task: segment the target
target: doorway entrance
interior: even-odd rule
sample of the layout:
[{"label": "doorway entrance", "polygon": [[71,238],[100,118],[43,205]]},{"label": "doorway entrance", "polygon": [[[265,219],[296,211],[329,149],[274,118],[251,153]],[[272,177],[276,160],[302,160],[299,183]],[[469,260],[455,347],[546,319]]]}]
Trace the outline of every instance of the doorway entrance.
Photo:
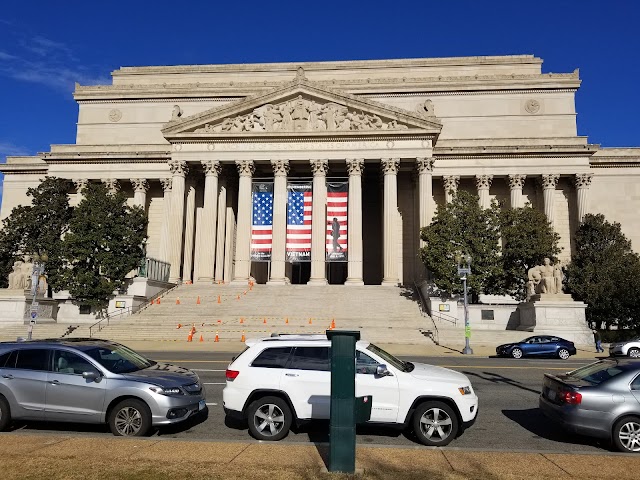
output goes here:
[{"label": "doorway entrance", "polygon": [[291,277],[290,279],[292,284],[305,284],[310,280],[311,262],[291,262]]},{"label": "doorway entrance", "polygon": [[348,266],[347,262],[326,262],[326,270],[328,284],[335,285],[340,285],[344,284],[347,278],[348,271],[347,266]]}]

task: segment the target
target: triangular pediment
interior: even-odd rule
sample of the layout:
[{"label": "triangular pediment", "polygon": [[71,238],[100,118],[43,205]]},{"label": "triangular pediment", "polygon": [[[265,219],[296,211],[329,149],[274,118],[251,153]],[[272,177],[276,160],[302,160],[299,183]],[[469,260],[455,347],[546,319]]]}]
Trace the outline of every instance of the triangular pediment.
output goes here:
[{"label": "triangular pediment", "polygon": [[283,134],[294,136],[326,134],[337,135],[353,135],[361,132],[408,133],[413,132],[438,136],[443,125],[427,109],[421,114],[376,102],[314,84],[299,74],[296,80],[268,92],[253,96],[191,116],[174,120],[165,125],[162,131],[166,138],[212,137],[230,137],[252,135],[264,135],[269,136]]}]

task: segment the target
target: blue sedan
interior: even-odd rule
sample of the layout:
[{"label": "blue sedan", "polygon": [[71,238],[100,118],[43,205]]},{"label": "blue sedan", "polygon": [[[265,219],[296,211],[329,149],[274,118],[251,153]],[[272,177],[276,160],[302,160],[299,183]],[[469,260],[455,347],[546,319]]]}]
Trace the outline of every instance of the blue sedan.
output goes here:
[{"label": "blue sedan", "polygon": [[571,356],[576,354],[576,349],[574,343],[559,337],[546,335],[528,337],[520,342],[501,345],[496,348],[496,354],[499,356],[510,356],[517,359],[527,356],[534,357],[544,357],[542,356],[556,357],[565,360]]}]

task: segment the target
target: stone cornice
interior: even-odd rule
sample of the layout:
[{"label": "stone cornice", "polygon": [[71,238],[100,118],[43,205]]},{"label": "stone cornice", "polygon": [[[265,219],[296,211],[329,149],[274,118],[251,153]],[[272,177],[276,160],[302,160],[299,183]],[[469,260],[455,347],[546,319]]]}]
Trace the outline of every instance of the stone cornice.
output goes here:
[{"label": "stone cornice", "polygon": [[106,149],[102,151],[90,150],[83,150],[81,147],[77,149],[70,149],[70,151],[62,151],[46,152],[41,154],[43,159],[48,163],[66,162],[107,163],[121,163],[123,160],[129,163],[140,163],[148,162],[152,163],[165,162],[170,158],[170,149],[166,149],[155,151],[111,151]]},{"label": "stone cornice", "polygon": [[14,164],[0,163],[0,173],[6,174],[10,173],[15,174],[44,174],[48,173],[48,166],[45,162],[44,164],[40,162],[41,163],[26,163]]},{"label": "stone cornice", "polygon": [[433,156],[441,159],[452,158],[470,158],[487,156],[498,157],[506,155],[511,157],[516,156],[525,156],[529,157],[536,156],[590,156],[598,150],[599,146],[591,144],[583,145],[533,145],[511,146],[484,146],[442,147],[435,146],[433,150]]}]

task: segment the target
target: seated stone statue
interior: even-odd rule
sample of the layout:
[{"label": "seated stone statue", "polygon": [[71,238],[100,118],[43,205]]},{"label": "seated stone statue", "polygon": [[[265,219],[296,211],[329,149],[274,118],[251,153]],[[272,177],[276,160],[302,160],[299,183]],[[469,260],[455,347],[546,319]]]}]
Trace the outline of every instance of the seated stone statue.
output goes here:
[{"label": "seated stone statue", "polygon": [[563,276],[562,271],[562,264],[559,262],[552,266],[550,258],[545,258],[543,265],[535,266],[529,269],[528,273],[527,292],[527,299],[536,294],[563,294],[563,289],[562,280]]},{"label": "seated stone statue", "polygon": [[[8,278],[8,288],[11,290],[16,290],[21,289],[20,285],[22,284],[22,279],[23,275],[22,270],[23,261],[16,261],[13,265],[13,271],[9,273]],[[24,289],[24,287],[21,288]]]}]

